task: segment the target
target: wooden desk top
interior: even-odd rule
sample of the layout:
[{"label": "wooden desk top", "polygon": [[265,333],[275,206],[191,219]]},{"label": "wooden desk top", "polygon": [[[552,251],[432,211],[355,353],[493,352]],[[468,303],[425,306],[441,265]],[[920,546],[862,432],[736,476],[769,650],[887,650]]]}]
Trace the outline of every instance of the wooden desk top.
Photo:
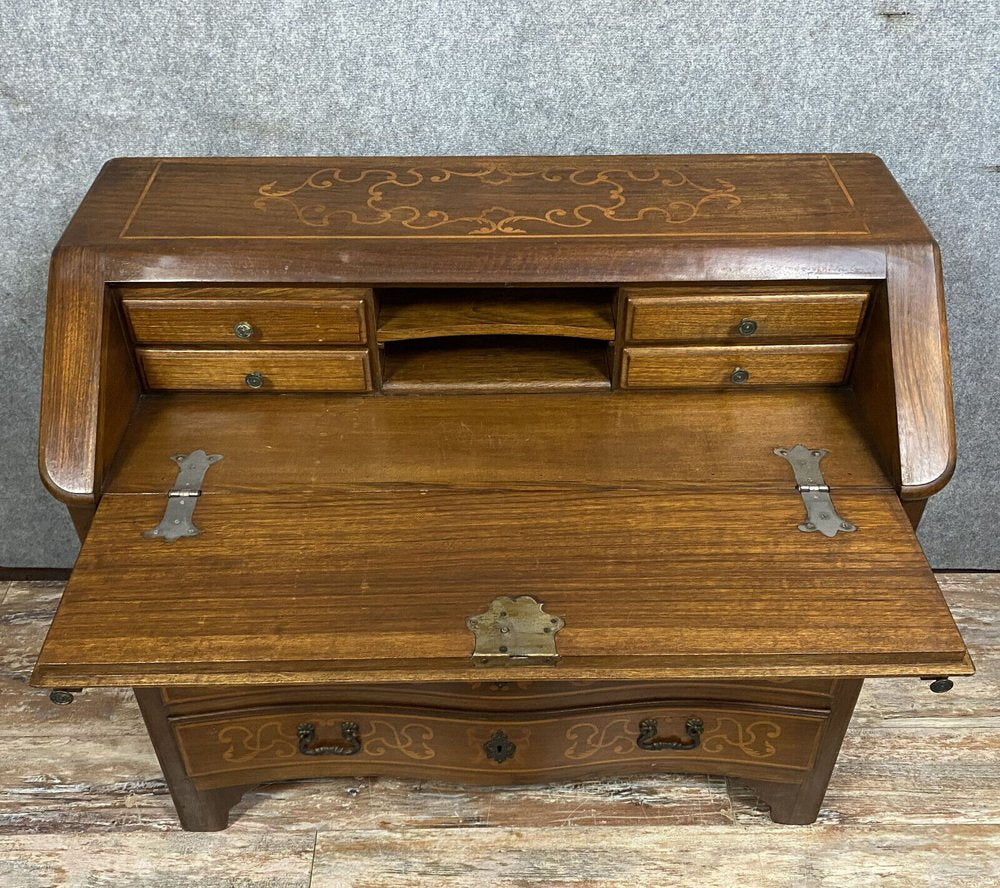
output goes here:
[{"label": "wooden desk top", "polygon": [[[223,394],[150,396],[139,407],[37,667],[35,682],[60,685],[171,684],[482,679],[483,671],[468,662],[473,638],[464,623],[498,594],[533,594],[567,624],[559,636],[560,679],[850,675],[965,674],[971,670],[965,650],[899,503],[858,431],[852,393],[833,389],[808,392],[627,394],[617,398],[584,394],[242,399]],[[797,530],[804,509],[787,464],[773,453],[774,441],[815,435],[818,428],[831,451],[823,470],[839,509],[862,529],[830,539]],[[195,515],[202,534],[173,543],[148,540],[141,533],[158,522],[175,465],[166,456],[198,445],[226,454],[207,476]],[[490,680],[538,678],[536,667],[514,664],[489,669]]]},{"label": "wooden desk top", "polygon": [[[115,255],[137,257],[152,251],[173,256],[172,279],[183,265],[200,268],[198,257],[239,250],[252,256],[257,275],[266,264],[274,281],[287,278],[287,260],[322,264],[326,279],[376,282],[433,280],[476,281],[497,273],[507,282],[660,280],[687,272],[727,278],[743,278],[750,269],[730,263],[724,275],[700,265],[719,249],[743,256],[764,242],[789,248],[782,277],[812,277],[818,274],[875,276],[885,268],[866,247],[893,242],[929,242],[928,231],[880,159],[873,155],[730,155],[708,156],[350,158],[142,158],[113,160],[106,165],[61,242],[65,245],[87,245]],[[160,271],[135,269],[136,278],[164,278]],[[803,266],[800,248],[809,246],[812,266]],[[681,258],[693,251],[699,263]],[[816,248],[826,257],[817,265]]]},{"label": "wooden desk top", "polygon": [[[837,504],[863,531],[829,539],[797,531],[803,504],[795,490],[587,490],[579,486],[531,490],[378,488],[333,494],[202,494],[196,511],[202,535],[174,543],[151,542],[140,535],[163,515],[163,498],[145,495],[105,495],[37,664],[33,682],[48,686],[169,685],[425,680],[642,679],[970,674],[965,647],[897,499],[890,491],[838,491]],[[499,595],[532,595],[565,624],[558,637],[559,664],[545,668],[514,662],[483,668],[472,664],[473,634],[465,624]]]}]

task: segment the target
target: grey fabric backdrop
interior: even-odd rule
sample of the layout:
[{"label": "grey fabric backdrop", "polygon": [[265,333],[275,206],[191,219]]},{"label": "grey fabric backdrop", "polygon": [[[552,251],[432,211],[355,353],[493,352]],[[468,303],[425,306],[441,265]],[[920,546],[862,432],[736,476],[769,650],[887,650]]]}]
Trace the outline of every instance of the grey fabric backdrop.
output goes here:
[{"label": "grey fabric backdrop", "polygon": [[998,82],[1000,4],[995,0],[815,0],[781,3],[629,0],[425,0],[421,2],[288,0],[55,2],[0,0],[0,268],[2,367],[0,441],[0,566],[59,566],[71,563],[76,547],[68,520],[36,480],[35,445],[47,254],[104,159],[117,155],[873,151],[884,157],[942,244],[948,290],[960,454],[956,480],[929,508],[920,536],[936,567],[1000,568],[996,515],[1000,477],[997,362],[1000,321]]}]

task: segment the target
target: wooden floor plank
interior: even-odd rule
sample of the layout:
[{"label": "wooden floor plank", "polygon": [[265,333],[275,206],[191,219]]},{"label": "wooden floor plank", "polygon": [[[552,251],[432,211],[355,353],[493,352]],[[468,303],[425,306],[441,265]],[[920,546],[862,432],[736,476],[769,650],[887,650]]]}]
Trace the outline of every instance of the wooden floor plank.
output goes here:
[{"label": "wooden floor plank", "polygon": [[602,888],[609,885],[642,888],[696,884],[701,888],[732,888],[733,884],[767,888],[841,888],[876,884],[883,888],[937,888],[960,883],[964,888],[996,886],[1000,877],[1000,832],[989,827],[971,825],[942,827],[927,831],[820,826],[740,830],[729,827],[683,827],[673,830],[642,826],[624,830],[611,827],[559,828],[526,831],[514,829],[388,830],[319,834],[311,888],[430,888],[479,888],[484,885]]},{"label": "wooden floor plank", "polygon": [[28,835],[0,837],[0,888],[203,888],[210,886],[238,886],[242,888],[309,888],[316,838],[311,834],[231,829],[225,832],[193,835],[161,834],[137,831],[92,835]]},{"label": "wooden floor plank", "polygon": [[936,577],[953,613],[962,630],[964,639],[971,645],[985,644],[997,648],[1000,644],[997,626],[997,607],[1000,602],[1000,573],[938,573]]},{"label": "wooden floor plank", "polygon": [[733,815],[725,779],[676,775],[567,784],[518,787],[463,787],[443,783],[377,779],[342,780],[277,784],[250,795],[233,811],[236,822],[307,830],[338,829],[502,827],[529,828],[568,825],[658,824],[664,826],[732,823]]},{"label": "wooden floor plank", "polygon": [[363,888],[482,884],[583,886],[672,884],[696,880],[700,885],[841,886],[859,885],[988,888],[1000,881],[1000,627],[1000,575],[938,575],[979,669],[977,676],[957,680],[951,693],[937,696],[915,678],[867,681],[817,825],[785,828],[772,824],[763,805],[737,781],[678,775],[511,789],[472,788],[417,781],[346,779],[269,785],[249,794],[235,810],[233,827],[219,835],[181,832],[137,709],[129,690],[86,691],[70,707],[53,707],[44,692],[26,687],[28,677],[63,584],[11,582],[0,609],[0,888],[123,885],[339,886]]}]

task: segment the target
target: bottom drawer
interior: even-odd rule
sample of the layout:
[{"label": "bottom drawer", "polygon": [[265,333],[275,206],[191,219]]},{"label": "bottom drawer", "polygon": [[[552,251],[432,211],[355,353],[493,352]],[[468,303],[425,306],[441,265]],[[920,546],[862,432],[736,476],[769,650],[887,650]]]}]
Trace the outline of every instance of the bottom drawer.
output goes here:
[{"label": "bottom drawer", "polygon": [[444,779],[460,783],[489,784],[533,783],[665,770],[719,773],[791,781],[812,765],[827,715],[821,712],[800,709],[672,702],[572,710],[554,714],[464,713],[419,709],[405,710],[274,708],[236,714],[174,718],[173,728],[187,771],[199,788],[258,783],[269,780],[326,776],[388,776]]},{"label": "bottom drawer", "polygon": [[365,392],[371,390],[371,374],[368,349],[188,349],[138,348],[136,352],[147,388],[159,390],[228,390],[249,392],[260,391],[324,391]]},{"label": "bottom drawer", "polygon": [[627,347],[624,351],[622,371],[622,386],[628,388],[663,388],[732,387],[763,385],[820,385],[839,384],[844,382],[853,348],[850,343],[837,344],[721,347]]}]

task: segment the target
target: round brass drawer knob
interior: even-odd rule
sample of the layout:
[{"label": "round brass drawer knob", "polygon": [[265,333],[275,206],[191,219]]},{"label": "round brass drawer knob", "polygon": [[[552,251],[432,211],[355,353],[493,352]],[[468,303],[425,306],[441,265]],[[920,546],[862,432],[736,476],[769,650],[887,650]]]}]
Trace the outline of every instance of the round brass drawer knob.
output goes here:
[{"label": "round brass drawer knob", "polygon": [[233,326],[233,331],[236,337],[243,340],[248,340],[252,338],[255,332],[254,327],[248,322],[242,321]]},{"label": "round brass drawer knob", "polygon": [[744,336],[751,336],[755,334],[758,328],[757,322],[753,319],[745,318],[740,321],[737,328],[739,333]]},{"label": "round brass drawer knob", "polygon": [[731,382],[735,384],[742,384],[747,382],[750,376],[749,372],[743,368],[737,367],[732,371],[730,378]]},{"label": "round brass drawer knob", "polygon": [[245,377],[245,382],[247,386],[253,389],[260,389],[263,385],[264,379],[261,373],[257,371],[249,372]]}]

